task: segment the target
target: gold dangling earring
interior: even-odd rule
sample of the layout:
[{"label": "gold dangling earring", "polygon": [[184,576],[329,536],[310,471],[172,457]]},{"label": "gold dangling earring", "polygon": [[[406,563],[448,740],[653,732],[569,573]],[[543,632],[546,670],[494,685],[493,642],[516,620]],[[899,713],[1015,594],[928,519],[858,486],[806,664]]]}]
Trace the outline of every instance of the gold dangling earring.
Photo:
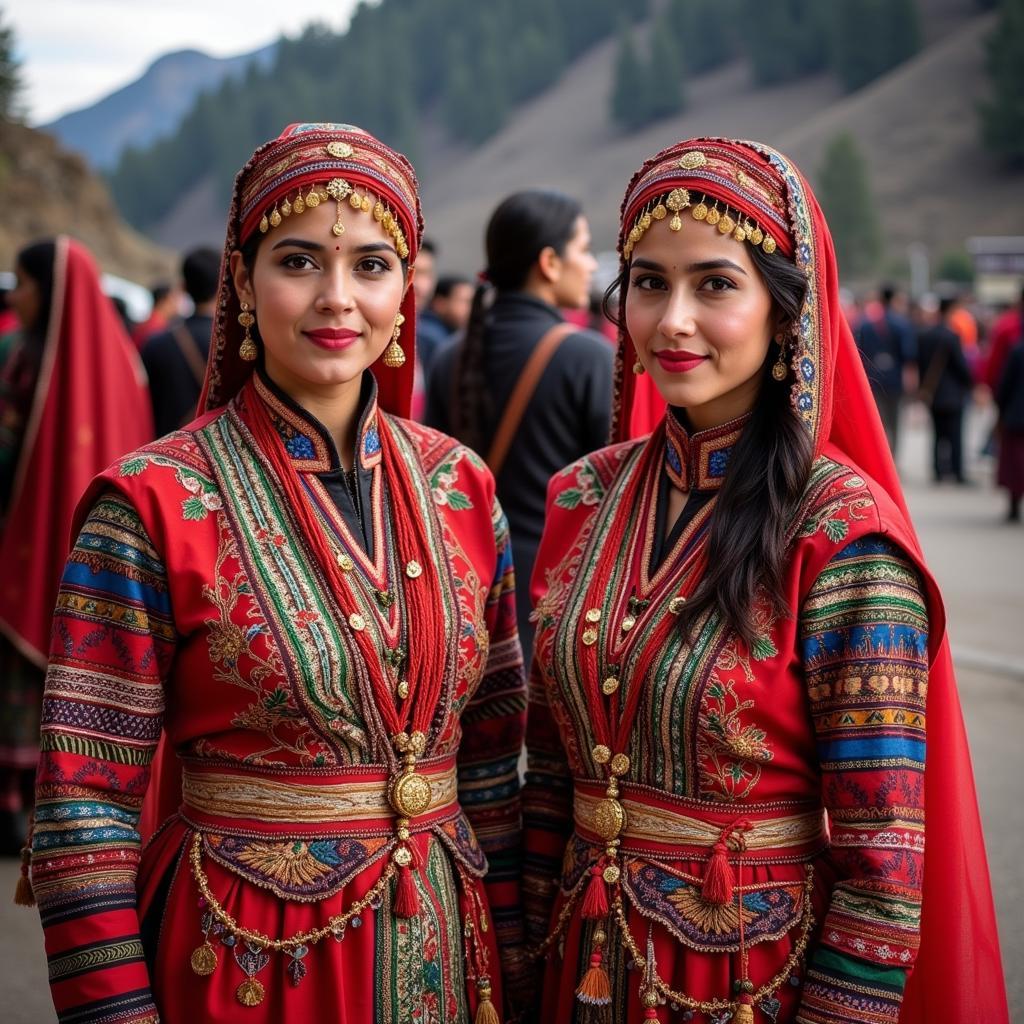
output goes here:
[{"label": "gold dangling earring", "polygon": [[251,327],[256,323],[255,316],[250,311],[247,303],[241,302],[241,311],[237,318],[238,322],[243,328],[245,333],[239,349],[239,356],[243,361],[250,362],[256,360],[258,353],[258,348],[250,332]]},{"label": "gold dangling earring", "polygon": [[401,332],[401,327],[405,321],[404,315],[400,312],[396,317],[391,341],[385,351],[383,357],[384,364],[390,368],[397,369],[404,365],[406,361],[406,356],[398,340]]},{"label": "gold dangling earring", "polygon": [[788,372],[788,368],[786,360],[785,336],[780,333],[775,336],[775,340],[779,346],[779,351],[777,359],[772,368],[772,376],[774,380],[781,382],[785,380]]},{"label": "gold dangling earring", "polygon": [[643,364],[642,364],[638,358],[634,363],[632,369],[634,374],[638,376],[643,374],[646,372]]}]

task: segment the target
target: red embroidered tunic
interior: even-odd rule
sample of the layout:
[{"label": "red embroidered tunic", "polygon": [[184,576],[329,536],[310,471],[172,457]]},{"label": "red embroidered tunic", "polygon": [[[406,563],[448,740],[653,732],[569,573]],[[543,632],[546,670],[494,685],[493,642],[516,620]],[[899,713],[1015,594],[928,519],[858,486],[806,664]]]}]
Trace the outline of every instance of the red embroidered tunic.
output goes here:
[{"label": "red embroidered tunic", "polygon": [[[369,478],[368,548],[333,502],[321,476],[338,465],[327,433],[256,378],[227,407],[121,460],[94,485],[60,591],[46,693],[31,878],[44,921],[53,997],[61,1021],[203,1021],[462,1022],[471,1019],[480,975],[490,976],[495,1006],[501,1008],[501,960],[516,962],[521,937],[518,890],[519,799],[517,767],[525,706],[508,534],[490,475],[474,454],[443,435],[368,407],[355,446],[360,473]],[[447,660],[443,691],[418,768],[429,783],[429,808],[410,825],[418,915],[398,918],[394,912],[395,817],[384,790],[396,759],[373,702],[370,675],[382,673],[399,694],[423,644],[443,645]],[[280,485],[249,429],[254,403],[264,403],[343,568],[348,592],[333,594],[281,499]],[[381,431],[387,429],[413,480],[430,545],[416,564],[398,563],[381,467]],[[137,823],[160,730],[185,764],[183,805],[141,852]],[[406,598],[422,573],[440,574],[446,627],[443,637],[406,635]],[[375,664],[358,655],[355,631],[372,631],[382,654]],[[326,936],[280,945],[280,940],[320,930]]]},{"label": "red embroidered tunic", "polygon": [[[535,574],[537,633],[528,733],[529,768],[524,796],[527,844],[524,896],[532,941],[552,933],[543,994],[545,1022],[584,1021],[594,994],[574,995],[597,947],[611,983],[611,1021],[632,1023],[645,1017],[644,993],[655,991],[657,1020],[719,1022],[732,1019],[736,980],[750,979],[757,1021],[894,1021],[917,946],[923,847],[923,764],[929,616],[919,570],[884,494],[829,446],[815,462],[789,556],[786,589],[792,619],[757,612],[758,639],[750,650],[713,615],[684,635],[672,625],[679,595],[691,594],[702,571],[702,553],[718,484],[742,425],[730,424],[666,446],[665,430],[594,453],[551,480],[548,523]],[[666,474],[691,495],[689,520],[657,564],[650,556],[660,543],[657,494]],[[639,687],[639,706],[626,747],[601,751],[588,694],[598,691],[616,718]],[[610,754],[626,755],[618,785],[626,819],[617,856],[608,858],[601,830]],[[707,899],[704,884],[714,843],[725,834],[734,885],[726,900]],[[610,878],[608,918],[586,920],[582,911],[596,869],[596,885]],[[742,858],[734,839],[750,836]]]}]

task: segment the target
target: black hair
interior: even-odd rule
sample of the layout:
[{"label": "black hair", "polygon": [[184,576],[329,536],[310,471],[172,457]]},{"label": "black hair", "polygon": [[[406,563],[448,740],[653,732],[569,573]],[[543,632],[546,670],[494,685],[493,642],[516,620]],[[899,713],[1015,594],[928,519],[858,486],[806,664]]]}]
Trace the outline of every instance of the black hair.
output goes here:
[{"label": "black hair", "polygon": [[[760,387],[750,420],[733,450],[711,519],[706,574],[680,615],[680,627],[689,633],[709,613],[716,614],[750,646],[756,638],[754,607],[765,598],[775,615],[792,615],[784,591],[784,575],[790,534],[809,479],[813,456],[812,440],[791,403],[790,394],[794,379],[791,365],[783,381],[775,381],[771,370],[779,355],[779,345],[772,343],[760,372]],[[767,255],[759,246],[749,245],[748,251],[773,301],[773,332],[790,339],[793,326],[798,322],[808,285],[803,272],[779,251]],[[629,273],[628,265],[605,292],[604,314],[624,331]]]},{"label": "black hair", "polygon": [[474,282],[468,277],[461,275],[445,275],[438,278],[434,293],[434,297],[446,298],[450,297],[455,288],[464,285],[473,285]]},{"label": "black hair", "polygon": [[220,277],[220,253],[209,247],[201,247],[192,250],[186,254],[182,263],[182,276],[186,291],[196,306],[209,302],[216,296]]},{"label": "black hair", "polygon": [[424,238],[421,243],[419,249],[419,253],[426,252],[436,256],[438,252],[438,247],[435,241],[430,238]]},{"label": "black hair", "polygon": [[150,290],[154,307],[162,302],[170,293],[172,289],[170,284],[166,282],[158,282],[152,286]]},{"label": "black hair", "polygon": [[881,302],[884,306],[888,307],[898,293],[897,286],[887,283],[881,286],[880,291],[880,298]]},{"label": "black hair", "polygon": [[26,334],[38,342],[44,339],[48,329],[52,303],[55,258],[57,253],[54,239],[46,239],[32,243],[21,249],[16,258],[16,265],[36,283],[40,297],[39,315],[36,323],[22,326]]},{"label": "black hair", "polygon": [[941,317],[945,317],[960,301],[960,297],[955,294],[948,294],[941,297],[939,301],[938,312]]},{"label": "black hair", "polygon": [[473,450],[484,451],[485,425],[491,416],[492,406],[484,369],[484,341],[485,321],[495,294],[522,289],[542,252],[549,247],[561,257],[575,232],[583,208],[577,200],[556,191],[524,190],[506,197],[492,213],[485,232],[486,281],[477,288],[455,371],[455,394],[453,410],[453,434]]}]

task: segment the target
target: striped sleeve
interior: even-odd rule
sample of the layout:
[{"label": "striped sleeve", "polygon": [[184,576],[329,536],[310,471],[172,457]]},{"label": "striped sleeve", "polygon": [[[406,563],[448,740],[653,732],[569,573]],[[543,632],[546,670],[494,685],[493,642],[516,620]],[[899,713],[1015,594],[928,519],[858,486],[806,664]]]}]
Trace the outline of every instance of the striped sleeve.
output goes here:
[{"label": "striped sleeve", "polygon": [[459,751],[459,799],[488,858],[489,868],[485,884],[507,975],[515,975],[522,955],[522,923],[519,886],[521,854],[521,813],[518,762],[523,742],[526,703],[522,658],[516,623],[515,582],[507,520],[496,500],[491,511],[497,554],[495,572],[485,606],[485,619],[490,638],[488,659],[481,683],[461,716],[462,736]]},{"label": "striped sleeve", "polygon": [[803,658],[822,776],[823,795],[829,817],[833,861],[839,873],[818,944],[811,956],[798,1020],[804,1024],[877,1023],[898,1021],[904,986],[918,949],[924,843],[925,705],[928,670],[928,618],[919,575],[903,551],[879,534],[847,544],[827,565],[811,589],[801,609],[800,626]]},{"label": "striped sleeve", "polygon": [[165,570],[133,506],[122,497],[109,493],[97,500],[66,563],[55,614],[44,698],[30,875],[43,922],[52,996],[60,1023],[140,1024],[158,1021],[139,933],[135,883],[140,847],[137,823],[165,708],[163,682],[174,652],[175,640]]}]

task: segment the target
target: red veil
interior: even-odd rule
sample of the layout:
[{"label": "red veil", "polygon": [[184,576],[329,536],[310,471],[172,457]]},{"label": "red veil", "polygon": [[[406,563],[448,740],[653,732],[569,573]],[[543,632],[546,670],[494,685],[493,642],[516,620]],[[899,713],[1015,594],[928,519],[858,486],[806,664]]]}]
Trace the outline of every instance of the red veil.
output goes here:
[{"label": "red veil", "polygon": [[[807,274],[808,293],[795,337],[793,403],[814,441],[815,454],[832,447],[875,480],[890,496],[902,521],[892,524],[923,565],[923,555],[912,526],[897,472],[852,334],[840,307],[837,263],[826,220],[806,180],[788,158],[760,144],[701,137],[680,142],[647,161],[633,177],[622,205],[620,251],[629,246],[630,234],[652,199],[676,188],[700,191],[738,212],[737,225],[760,229]],[[905,992],[900,1024],[946,1021],[981,1021],[998,1024],[1009,1021],[996,922],[969,752],[938,592],[932,594],[925,786],[926,841],[920,950]],[[636,378],[630,369],[636,357],[632,341],[623,330],[616,358],[616,404],[611,439],[627,440],[635,403]]]},{"label": "red veil", "polygon": [[5,581],[0,588],[0,627],[23,656],[41,668],[46,667],[53,610],[70,543],[74,508],[91,480],[118,457],[152,439],[152,415],[142,365],[110,299],[102,292],[96,267],[86,248],[66,237],[56,239],[51,310],[38,379],[17,466],[9,509],[0,540],[0,559]]}]

